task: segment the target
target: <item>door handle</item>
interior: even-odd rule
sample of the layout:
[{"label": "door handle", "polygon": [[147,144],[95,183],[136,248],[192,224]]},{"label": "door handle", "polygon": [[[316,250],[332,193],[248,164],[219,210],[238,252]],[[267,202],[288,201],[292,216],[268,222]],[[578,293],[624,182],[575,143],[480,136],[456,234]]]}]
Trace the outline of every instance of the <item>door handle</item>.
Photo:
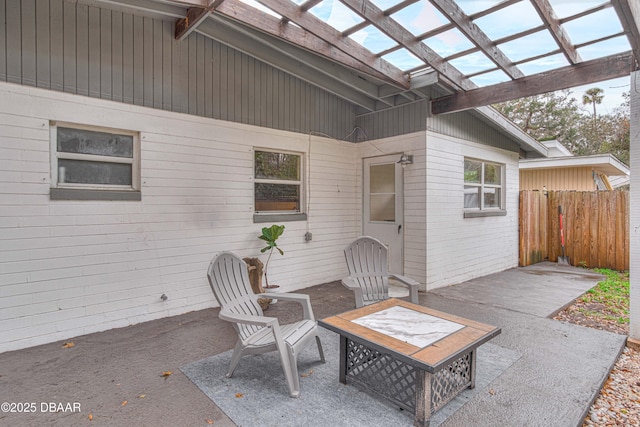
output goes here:
[{"label": "door handle", "polygon": [[400,234],[402,227],[401,223],[400,225],[399,223],[397,233]]}]

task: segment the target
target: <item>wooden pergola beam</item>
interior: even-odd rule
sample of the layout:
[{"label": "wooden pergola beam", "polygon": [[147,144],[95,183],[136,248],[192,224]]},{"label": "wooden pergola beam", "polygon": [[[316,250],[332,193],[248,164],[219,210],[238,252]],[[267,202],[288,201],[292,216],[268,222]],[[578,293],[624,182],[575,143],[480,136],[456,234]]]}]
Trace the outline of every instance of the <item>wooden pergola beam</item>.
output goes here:
[{"label": "wooden pergola beam", "polygon": [[431,2],[437,9],[451,20],[461,32],[467,36],[471,42],[475,45],[493,62],[512,79],[524,78],[524,74],[518,69],[486,34],[476,25],[471,20],[455,2],[451,0],[431,0]]},{"label": "wooden pergola beam", "polygon": [[582,62],[582,59],[576,49],[571,42],[569,37],[560,22],[551,5],[548,0],[531,0],[532,4],[542,19],[544,25],[558,44],[570,64],[576,64]]},{"label": "wooden pergola beam", "polygon": [[640,69],[640,4],[634,0],[611,0],[611,1],[624,29],[632,49],[635,59],[634,70]]},{"label": "wooden pergola beam", "polygon": [[631,52],[583,62],[579,64],[556,69],[551,71],[528,76],[517,80],[484,87],[464,92],[461,92],[431,100],[431,110],[434,115],[454,112],[482,106],[569,88],[581,85],[589,84],[629,75],[632,69],[633,56]]},{"label": "wooden pergola beam", "polygon": [[205,7],[196,7],[198,6],[189,7],[187,11],[187,15],[183,18],[177,20],[175,24],[175,38],[178,40],[183,40],[201,24],[224,0],[214,0]]},{"label": "wooden pergola beam", "polygon": [[356,13],[374,25],[380,30],[423,61],[429,66],[444,75],[458,88],[466,90],[475,88],[477,86],[468,79],[458,70],[446,61],[433,50],[420,41],[406,29],[384,13],[384,12],[368,0],[341,0],[342,3]]},{"label": "wooden pergola beam", "polygon": [[[366,74],[393,85],[400,86],[395,81],[385,74],[366,65],[343,52],[322,39],[296,25],[290,25],[275,17],[264,13],[239,1],[226,1],[216,9],[216,13],[255,28],[267,34],[271,35],[315,53],[325,58],[343,65],[362,73]],[[360,80],[352,83],[356,86],[364,81]]]},{"label": "wooden pergola beam", "polygon": [[303,11],[294,3],[290,1],[274,0],[258,0],[261,4],[287,19],[291,21],[350,56],[354,58],[380,73],[387,76],[387,81],[393,81],[395,85],[408,89],[410,85],[408,76],[401,70],[381,58],[378,57],[350,38],[342,36],[339,32],[332,27],[310,13]]}]

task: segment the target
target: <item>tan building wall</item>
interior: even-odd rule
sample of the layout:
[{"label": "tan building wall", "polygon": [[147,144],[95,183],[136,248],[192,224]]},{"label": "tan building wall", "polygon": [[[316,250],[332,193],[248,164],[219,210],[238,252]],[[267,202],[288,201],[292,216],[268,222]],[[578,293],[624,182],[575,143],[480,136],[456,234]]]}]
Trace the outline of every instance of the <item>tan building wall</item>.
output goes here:
[{"label": "tan building wall", "polygon": [[576,167],[574,168],[542,169],[536,170],[520,170],[520,190],[542,190],[545,186],[547,190],[565,190],[588,191],[596,191],[597,189],[593,176],[593,169],[590,167]]}]

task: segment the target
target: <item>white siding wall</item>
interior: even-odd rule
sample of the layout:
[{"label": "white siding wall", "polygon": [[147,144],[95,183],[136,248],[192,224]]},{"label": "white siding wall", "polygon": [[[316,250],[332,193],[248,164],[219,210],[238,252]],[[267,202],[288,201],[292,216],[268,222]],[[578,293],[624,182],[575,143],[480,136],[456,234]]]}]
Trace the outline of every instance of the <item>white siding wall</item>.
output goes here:
[{"label": "white siding wall", "polygon": [[[311,153],[308,164],[311,180],[308,222],[287,222],[281,245],[286,255],[272,258],[270,280],[289,291],[341,278],[346,273],[341,249],[359,233],[360,192],[359,161],[355,145],[312,136],[243,125],[5,83],[0,83],[0,282],[0,352],[25,347],[213,306],[214,300],[206,279],[206,268],[212,256],[220,250],[232,250],[243,256],[258,256],[261,245],[257,237],[263,224],[252,223],[252,146],[267,147]],[[142,201],[50,201],[49,120],[140,131],[141,140]],[[313,232],[313,242],[304,243],[304,232]],[[165,303],[159,298],[164,292],[169,297]]]},{"label": "white siding wall", "polygon": [[[399,158],[401,153],[414,155],[414,164],[404,167],[404,274],[423,284],[423,291],[426,280],[426,199],[425,187],[426,167],[426,136],[424,131],[410,134],[386,138],[359,144],[360,149],[359,153],[362,158],[373,157],[397,153]],[[359,168],[359,179],[362,180],[362,162]]]},{"label": "white siding wall", "polygon": [[630,314],[630,328],[629,337],[640,343],[640,93],[640,71],[635,71],[630,75],[631,85],[631,102],[630,121],[631,125],[630,158],[631,169],[630,202]]},{"label": "white siding wall", "polygon": [[[438,288],[517,266],[518,258],[518,154],[434,133],[427,132],[426,172],[427,194],[426,203],[427,269],[426,273],[428,290]],[[463,218],[464,156],[506,164],[506,204],[507,216],[501,216],[478,218]]]}]

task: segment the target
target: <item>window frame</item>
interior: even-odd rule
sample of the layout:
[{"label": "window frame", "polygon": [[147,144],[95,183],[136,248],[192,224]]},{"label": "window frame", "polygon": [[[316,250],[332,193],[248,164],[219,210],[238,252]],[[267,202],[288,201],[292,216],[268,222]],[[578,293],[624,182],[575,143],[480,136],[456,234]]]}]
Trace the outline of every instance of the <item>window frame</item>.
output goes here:
[{"label": "window frame", "polygon": [[[469,182],[465,180],[464,173],[464,165],[463,168],[463,200],[464,218],[495,216],[504,216],[508,213],[505,209],[506,195],[506,164],[494,161],[487,160],[469,157],[464,157],[463,163],[469,161],[478,162],[481,164],[480,179],[480,183]],[[479,188],[479,207],[464,207],[464,188],[468,186],[473,186]],[[489,164],[500,168],[500,184],[485,184],[485,166]],[[499,195],[500,199],[499,206],[485,207],[485,199],[484,201],[485,188],[499,189]]]},{"label": "window frame", "polygon": [[[252,167],[253,183],[252,192],[254,219],[255,223],[283,221],[301,221],[307,219],[306,208],[306,191],[305,181],[306,183],[305,153],[291,150],[270,148],[254,147],[252,151]],[[280,211],[276,210],[266,211],[258,211],[256,208],[256,184],[266,184],[297,185],[299,188],[299,209],[295,211]],[[256,153],[261,152],[283,154],[299,156],[299,180],[288,180],[261,178],[256,178]]]},{"label": "window frame", "polygon": [[[50,159],[51,179],[50,198],[60,200],[141,200],[140,188],[141,184],[140,157],[140,133],[133,131],[74,123],[50,121]],[[72,153],[58,151],[58,128],[64,128],[107,133],[117,135],[131,136],[133,140],[132,158],[92,154]],[[69,183],[59,182],[59,160],[72,160],[101,162],[119,164],[131,164],[131,185],[80,183]]]}]

